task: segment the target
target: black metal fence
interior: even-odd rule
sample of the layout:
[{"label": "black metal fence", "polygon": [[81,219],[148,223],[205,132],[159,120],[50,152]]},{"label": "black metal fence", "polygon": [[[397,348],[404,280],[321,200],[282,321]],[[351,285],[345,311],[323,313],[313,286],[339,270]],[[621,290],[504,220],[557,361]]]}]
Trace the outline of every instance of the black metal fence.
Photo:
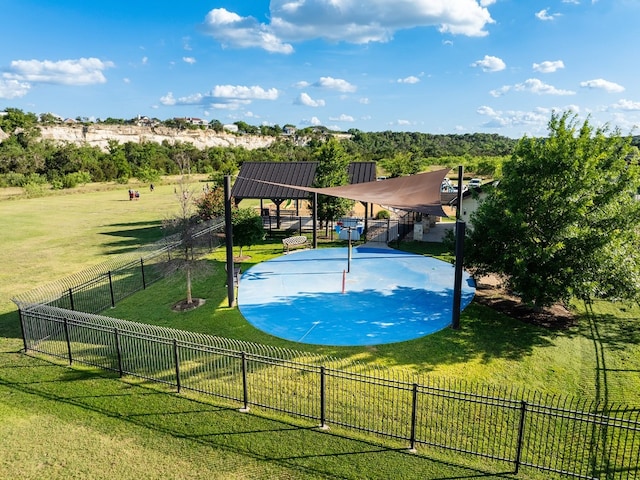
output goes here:
[{"label": "black metal fence", "polygon": [[173,386],[179,391],[188,390],[234,402],[242,410],[259,407],[306,419],[318,426],[336,426],[374,434],[404,444],[409,448],[432,447],[478,456],[511,466],[516,473],[524,466],[556,474],[588,479],[639,479],[640,429],[640,410],[610,406],[489,387],[480,387],[465,383],[443,382],[356,365],[345,366],[340,360],[311,354],[130,322],[43,305],[33,305],[20,311],[25,349],[64,359],[70,364],[80,363]]},{"label": "black metal fence", "polygon": [[[301,352],[114,319],[94,314],[167,275],[177,248],[181,246],[180,238],[171,238],[150,247],[18,296],[13,301],[18,305],[25,349],[63,359],[70,364],[80,363],[173,386],[179,391],[188,390],[236,403],[244,410],[259,407],[306,419],[320,426],[334,426],[374,434],[412,449],[432,447],[479,457],[510,466],[516,474],[521,468],[531,468],[559,475],[588,479],[640,479],[640,407],[631,408],[458,382],[447,382],[375,368],[342,360]],[[222,221],[214,221],[197,232],[195,249],[204,252],[224,241]]]},{"label": "black metal fence", "polygon": [[[361,239],[370,242],[379,242],[388,243],[401,240],[409,233],[413,230],[413,226],[415,222],[415,214],[411,212],[400,212],[391,219],[367,219],[367,225],[368,227]],[[266,230],[268,235],[272,237],[280,233],[301,235],[313,232],[313,218],[308,216],[295,216],[291,211],[281,215],[278,224],[277,217],[273,216],[263,216],[263,225]],[[333,224],[329,223],[323,229],[326,236],[333,238],[334,234]]]}]

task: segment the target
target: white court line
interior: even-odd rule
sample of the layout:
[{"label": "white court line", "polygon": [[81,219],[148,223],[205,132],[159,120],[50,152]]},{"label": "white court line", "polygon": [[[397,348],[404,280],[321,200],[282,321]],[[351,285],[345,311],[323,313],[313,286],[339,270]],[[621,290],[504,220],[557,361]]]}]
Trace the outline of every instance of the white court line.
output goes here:
[{"label": "white court line", "polygon": [[320,321],[315,321],[317,322],[313,322],[313,324],[307,331],[298,341],[298,342],[302,342],[302,341],[317,325],[321,323]]}]

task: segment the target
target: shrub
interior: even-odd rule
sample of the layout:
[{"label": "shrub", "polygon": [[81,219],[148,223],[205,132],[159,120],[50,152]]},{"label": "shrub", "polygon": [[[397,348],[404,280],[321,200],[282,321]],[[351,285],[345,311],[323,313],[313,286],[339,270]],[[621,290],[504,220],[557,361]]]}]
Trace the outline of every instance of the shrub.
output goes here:
[{"label": "shrub", "polygon": [[390,217],[390,213],[386,210],[381,210],[379,211],[378,211],[375,218],[380,220],[381,219],[389,219]]},{"label": "shrub", "polygon": [[24,186],[25,182],[25,175],[20,173],[12,172],[7,173],[0,176],[0,187],[19,187]]},{"label": "shrub", "polygon": [[90,173],[81,171],[67,174],[62,178],[62,188],[73,188],[81,184],[85,184],[91,181]]}]

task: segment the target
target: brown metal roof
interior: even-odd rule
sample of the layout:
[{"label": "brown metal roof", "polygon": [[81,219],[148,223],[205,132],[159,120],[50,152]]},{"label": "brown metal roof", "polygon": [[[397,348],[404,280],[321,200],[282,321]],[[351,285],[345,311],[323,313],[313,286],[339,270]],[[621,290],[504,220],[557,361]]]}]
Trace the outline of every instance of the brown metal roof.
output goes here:
[{"label": "brown metal roof", "polygon": [[[288,185],[292,186],[309,187],[313,184],[318,163],[314,162],[244,162],[241,167],[239,174],[232,188],[231,195],[238,201],[245,199],[270,199],[274,200],[293,199],[308,199],[310,195],[305,191],[288,187]],[[349,164],[348,169],[349,180],[351,184],[374,181],[376,177],[376,162],[354,162]],[[258,182],[251,181],[252,179],[259,180]]]},{"label": "brown metal roof", "polygon": [[[318,162],[243,162],[239,174],[232,188],[231,195],[237,201],[248,198],[255,199],[271,199],[275,200],[290,199],[309,199],[309,194],[305,191],[271,183],[262,182],[273,182],[287,185],[307,187],[312,186]],[[253,179],[263,181],[261,182],[250,181]]]},{"label": "brown metal roof", "polygon": [[356,184],[368,182],[376,180],[376,162],[353,162],[348,165],[349,184]]}]

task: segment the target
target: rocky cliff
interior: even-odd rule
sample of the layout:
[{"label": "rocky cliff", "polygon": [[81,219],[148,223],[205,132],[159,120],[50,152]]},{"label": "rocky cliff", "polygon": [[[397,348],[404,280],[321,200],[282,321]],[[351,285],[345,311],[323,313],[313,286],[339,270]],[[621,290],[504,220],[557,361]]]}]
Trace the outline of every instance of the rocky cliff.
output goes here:
[{"label": "rocky cliff", "polygon": [[42,138],[64,143],[73,143],[79,145],[97,146],[106,151],[109,141],[116,141],[122,144],[129,142],[141,143],[146,142],[161,143],[165,140],[171,144],[178,142],[191,143],[198,148],[213,147],[243,147],[247,149],[254,149],[268,146],[276,140],[272,136],[240,135],[228,133],[217,133],[212,130],[178,130],[162,126],[153,127],[106,125],[56,125],[41,127]]}]

